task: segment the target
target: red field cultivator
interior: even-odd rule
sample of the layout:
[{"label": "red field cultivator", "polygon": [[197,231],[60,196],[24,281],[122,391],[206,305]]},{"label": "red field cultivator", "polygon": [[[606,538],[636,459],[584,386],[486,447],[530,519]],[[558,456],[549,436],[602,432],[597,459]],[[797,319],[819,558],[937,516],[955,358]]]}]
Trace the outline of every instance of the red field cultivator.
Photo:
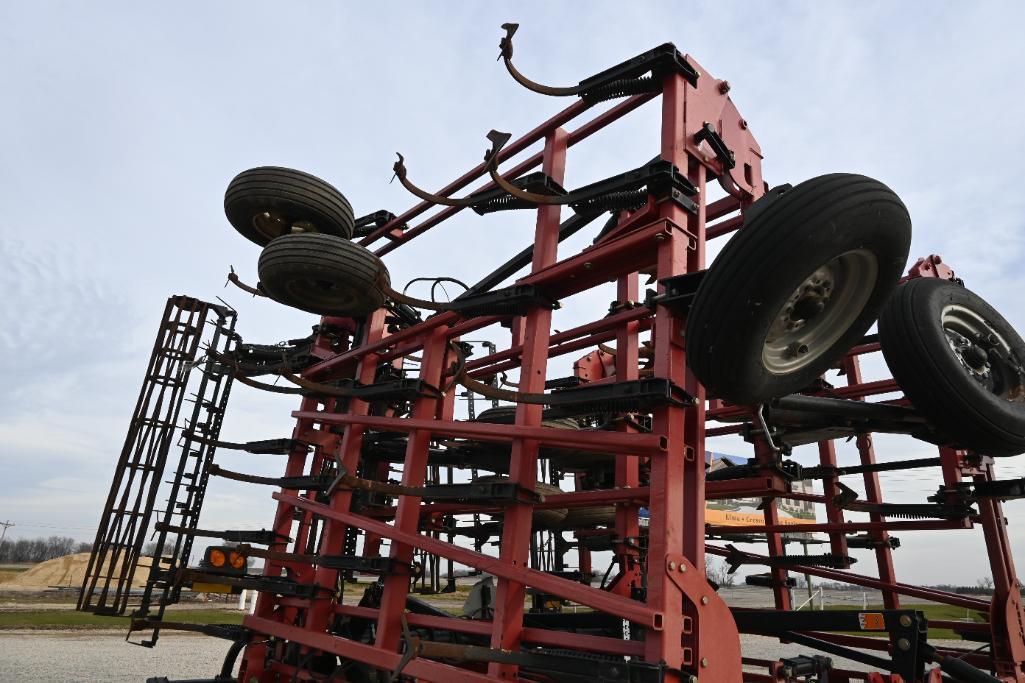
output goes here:
[{"label": "red field cultivator", "polygon": [[[234,311],[178,296],[171,301],[103,519],[79,607],[116,614],[132,607],[132,632],[194,629],[235,641],[218,680],[230,680],[240,654],[241,681],[621,681],[625,683],[779,681],[1025,681],[1025,620],[1001,505],[1025,494],[1025,481],[996,479],[993,458],[1025,452],[1025,342],[935,255],[906,270],[912,223],[900,198],[876,179],[839,173],[770,189],[763,179],[760,146],[728,95],[729,87],[667,43],[569,87],[551,88],[526,79],[512,63],[514,25],[507,25],[500,53],[513,79],[532,91],[572,99],[570,106],[516,140],[492,130],[485,161],[434,194],[415,186],[400,155],[395,175],[422,202],[398,216],[383,210],[356,220],[348,202],[332,185],[304,173],[270,166],[242,172],[228,186],[224,205],[231,225],[262,247],[258,286],[248,291],[323,317],[310,337],[275,346],[245,344],[234,331]],[[452,301],[417,300],[393,289],[384,258],[463,210],[536,212],[534,243]],[[903,584],[894,574],[894,534],[938,529],[984,534],[994,585],[991,599]],[[661,102],[660,150],[652,162],[583,187],[565,189],[568,150],[653,99]],[[218,435],[231,382],[298,396],[294,433],[287,439],[228,444]],[[201,529],[198,512],[211,476],[275,486],[272,526],[263,531]],[[257,606],[240,627],[169,623],[162,616],[183,590],[216,588],[258,590]],[[882,592],[881,609],[794,610],[792,576],[815,577]],[[730,607],[706,575],[706,555],[721,556],[731,568],[756,567],[745,581],[771,594],[772,609]],[[934,473],[937,492],[925,501],[887,502],[878,475],[896,469]],[[416,597],[411,587],[454,590],[457,567],[484,574],[459,618]],[[283,456],[280,478],[226,470],[213,461],[221,448]],[[936,457],[877,460],[872,434],[892,433],[938,445]],[[760,498],[760,523],[741,526],[705,523],[708,502]],[[752,446],[751,459],[706,471],[706,437],[739,434]],[[776,659],[746,657],[740,634],[766,635],[799,646],[806,654]],[[159,545],[141,602],[131,605],[128,594],[142,542],[153,528]],[[944,603],[986,615],[980,622],[938,621],[901,603]],[[809,502],[825,512],[825,521],[780,520],[781,501]],[[183,444],[165,509],[155,497],[173,440]],[[895,379],[863,381],[861,358],[881,351]],[[602,218],[591,246],[562,254],[559,243]],[[612,281],[617,294],[607,309],[588,311],[586,294]],[[557,307],[578,308],[583,324],[555,332],[551,314]],[[956,629],[966,639],[964,648],[929,641],[932,628]],[[852,572],[851,548],[870,549],[877,571]],[[219,538],[196,567],[188,566],[195,537]],[[839,465],[837,439],[855,439],[858,464]],[[552,376],[551,359],[579,355],[570,376]],[[177,408],[192,383],[195,410],[180,418]],[[817,460],[800,463],[792,448],[817,445]],[[537,142],[543,149],[511,167],[501,165]],[[706,244],[728,238],[718,257],[706,265]],[[469,398],[470,419],[456,419],[457,398]],[[466,340],[507,338],[505,348]],[[795,484],[818,479],[822,494]],[[850,487],[851,477],[861,478],[864,499]],[[829,548],[809,555],[808,538]],[[736,548],[757,541],[761,553]],[[478,414],[473,399],[492,402]]]}]

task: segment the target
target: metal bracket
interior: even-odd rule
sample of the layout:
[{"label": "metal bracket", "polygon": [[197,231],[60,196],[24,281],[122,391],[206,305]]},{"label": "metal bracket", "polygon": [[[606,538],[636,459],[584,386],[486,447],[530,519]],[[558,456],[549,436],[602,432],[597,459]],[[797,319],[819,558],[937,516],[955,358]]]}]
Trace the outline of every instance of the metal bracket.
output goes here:
[{"label": "metal bracket", "polygon": [[[666,574],[681,592],[686,600],[692,604],[698,621],[705,619],[707,624],[734,624],[734,617],[729,607],[709,583],[703,570],[699,570],[684,555],[671,553],[665,557]],[[687,652],[689,648],[684,648],[684,666],[696,666],[700,657],[701,675],[709,680],[717,680],[717,671],[721,671],[741,660],[741,649],[739,635],[731,637],[730,633],[737,634],[736,630],[726,628],[710,629],[687,623],[689,618],[685,616],[683,634],[698,633],[697,652]]]},{"label": "metal bracket", "polygon": [[[354,223],[354,227],[353,238],[360,238],[368,236],[375,230],[385,226],[396,219],[396,215],[389,211],[385,210],[378,210],[378,211],[356,219]],[[404,224],[393,229],[399,231],[404,231],[408,226]]]},{"label": "metal bracket", "polygon": [[736,164],[734,152],[728,147],[712,124],[705,122],[703,126],[694,136],[695,143],[707,142],[722,165],[729,169],[735,168]]},{"label": "metal bracket", "polygon": [[[691,181],[670,162],[659,159],[635,169],[560,195],[539,194],[521,189],[497,173],[498,157],[502,149],[512,136],[493,129],[486,137],[493,145],[485,154],[489,174],[496,185],[515,198],[534,205],[568,205],[579,214],[601,213],[622,202],[624,193],[646,187],[649,194],[668,197],[687,210],[696,214],[698,205],[689,197],[697,195],[698,191]],[[634,204],[638,198],[631,198],[629,203]]]}]

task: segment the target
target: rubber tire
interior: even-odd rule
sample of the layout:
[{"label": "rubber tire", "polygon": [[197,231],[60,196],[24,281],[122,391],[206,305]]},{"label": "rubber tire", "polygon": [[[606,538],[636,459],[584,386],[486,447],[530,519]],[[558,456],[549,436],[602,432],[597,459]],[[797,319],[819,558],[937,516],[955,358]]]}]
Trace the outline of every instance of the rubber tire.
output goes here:
[{"label": "rubber tire", "polygon": [[[535,509],[532,514],[532,526],[536,529],[544,529],[557,528],[561,526],[569,511],[565,507],[555,509]],[[562,493],[560,487],[542,482],[536,482],[535,491],[543,496]],[[501,483],[509,481],[509,477],[504,475],[490,475],[476,478],[472,481],[479,483]],[[489,513],[492,518],[500,521],[503,517],[502,513]]]},{"label": "rubber tire", "polygon": [[[380,308],[385,300],[385,291],[390,285],[388,270],[377,256],[365,248],[337,236],[315,233],[298,233],[277,238],[265,247],[259,258],[258,268],[261,285],[271,298],[286,305],[315,314],[350,317],[362,317]],[[321,293],[320,287],[331,290],[335,296],[315,296]],[[314,290],[310,281],[316,282],[321,286]]]},{"label": "rubber tire", "polygon": [[[738,404],[753,405],[806,388],[867,332],[899,278],[906,263],[911,237],[911,223],[906,207],[892,190],[878,181],[855,174],[832,174],[810,179],[785,192],[762,209],[727,243],[703,278],[687,318],[686,339],[688,365],[711,395]],[[762,348],[771,323],[789,296],[819,267],[852,249],[866,249],[876,255],[878,270],[874,287],[861,312],[845,333],[812,363],[785,374],[772,374],[762,363]]]},{"label": "rubber tire", "polygon": [[611,528],[615,523],[616,506],[597,506],[584,508],[571,508],[562,523],[562,528],[573,530],[591,529],[602,526]]},{"label": "rubber tire", "polygon": [[932,278],[915,278],[899,286],[887,302],[879,319],[879,337],[884,358],[893,376],[918,412],[932,424],[940,437],[937,441],[991,456],[1010,456],[1025,452],[1025,404],[1004,400],[986,390],[969,376],[948,344],[941,325],[941,311],[948,304],[958,304],[980,315],[1006,340],[1020,363],[1025,359],[1025,342],[1002,316],[980,297],[964,287],[949,281]]},{"label": "rubber tire", "polygon": [[231,225],[246,238],[263,247],[276,237],[263,234],[253,224],[253,216],[267,211],[277,211],[289,224],[301,221],[313,224],[316,233],[327,234],[351,240],[354,229],[354,217],[351,205],[341,192],[328,183],[312,175],[288,168],[267,166],[250,169],[238,174],[228,185],[224,199],[224,211]]},{"label": "rubber tire", "polygon": [[[474,421],[495,424],[514,424],[515,418],[516,406],[501,406],[487,409],[477,415]],[[545,427],[567,429],[580,429],[579,423],[574,418],[550,418],[552,419],[542,419],[541,426]]]}]

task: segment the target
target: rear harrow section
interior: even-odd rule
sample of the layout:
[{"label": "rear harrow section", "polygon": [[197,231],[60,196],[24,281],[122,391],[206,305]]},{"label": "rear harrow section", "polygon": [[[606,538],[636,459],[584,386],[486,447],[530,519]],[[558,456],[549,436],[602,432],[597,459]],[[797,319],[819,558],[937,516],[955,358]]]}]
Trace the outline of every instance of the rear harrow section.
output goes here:
[{"label": "rear harrow section", "polygon": [[[124,614],[129,605],[133,582],[154,512],[159,508],[158,500],[169,453],[180,448],[180,455],[174,469],[162,518],[166,521],[174,517],[186,526],[194,527],[201,507],[206,483],[206,469],[214,450],[210,441],[196,441],[194,434],[216,442],[232,379],[205,357],[205,347],[229,351],[235,343],[235,312],[225,306],[210,304],[190,297],[174,296],[167,301],[138,401],[113,479],[83,583],[77,609],[104,614]],[[169,549],[166,534],[160,531],[139,609],[145,615],[155,586],[162,585],[163,601],[172,589],[166,573],[187,562],[192,539],[178,536]],[[181,408],[190,401],[193,409],[182,419]]]},{"label": "rear harrow section", "polygon": [[[233,376],[252,388],[297,394],[291,439],[231,443],[217,441],[219,420],[193,415],[176,481],[190,494],[164,508],[157,533],[178,535],[168,561],[153,566],[137,625],[204,630],[159,619],[182,587],[259,591],[243,630],[219,630],[242,645],[240,681],[619,681],[630,683],[845,682],[938,683],[942,680],[1025,682],[1025,618],[1001,505],[1025,496],[1023,481],[997,479],[994,458],[906,399],[895,379],[864,380],[862,358],[880,351],[879,337],[863,336],[898,283],[911,234],[907,211],[887,186],[866,177],[839,173],[767,190],[758,143],[728,96],[729,86],[667,44],[564,89],[531,82],[511,65],[514,25],[508,25],[501,54],[512,77],[535,92],[576,98],[572,105],[516,141],[493,131],[486,160],[435,194],[417,188],[396,163],[401,183],[425,201],[398,216],[382,211],[357,220],[354,243],[325,231],[295,237],[308,229],[252,199],[252,214],[276,220],[272,256],[300,240],[346,256],[339,262],[289,260],[287,278],[276,272],[270,298],[325,315],[311,338],[280,347],[213,344],[203,379],[222,409]],[[452,302],[420,301],[392,290],[382,258],[462,210],[535,212],[534,241]],[[1003,323],[964,310],[971,298],[951,296],[963,308],[936,320],[971,382],[1014,428],[1025,424],[1019,337]],[[983,534],[994,585],[991,597],[964,595],[898,581],[893,556],[925,530]],[[580,188],[567,188],[564,173],[570,149],[652,99],[661,102],[660,155],[647,165]],[[128,544],[133,563],[154,501],[151,479],[134,508],[117,502],[120,478],[142,467],[132,432],[108,505],[82,605],[123,608],[124,581],[101,580],[112,549]],[[195,520],[207,476],[272,487],[273,515],[262,532],[201,530]],[[803,611],[794,592],[798,576],[879,591],[882,607]],[[766,601],[763,609],[734,608],[707,577],[706,558],[716,555]],[[215,445],[284,458],[279,476],[234,471],[212,463]],[[904,470],[935,477],[937,494],[918,500],[884,498],[884,476]],[[874,432],[937,444],[935,457],[888,458],[877,455]],[[742,436],[751,453],[723,467],[706,461],[706,440]],[[762,660],[743,652],[741,633],[775,637],[800,653]],[[177,420],[140,401],[137,431],[150,424],[164,453]],[[983,614],[981,622],[930,621],[916,606],[926,601]],[[561,253],[559,243],[607,212],[592,244],[576,253]],[[905,279],[934,277],[963,286],[937,256],[917,262]],[[611,281],[617,290],[609,310],[588,311],[581,296]],[[431,602],[430,594],[459,591],[458,572],[478,577],[462,605]],[[705,511],[740,499],[761,501],[745,522]],[[219,538],[198,568],[184,566],[195,537]],[[551,318],[560,303],[587,322],[556,332]],[[934,642],[930,628],[959,630],[970,643],[961,647]],[[707,243],[737,233],[720,258],[706,264]],[[536,142],[543,150],[507,170],[498,167]],[[783,519],[782,510],[798,505],[825,518]],[[856,461],[841,463],[840,440],[853,440]],[[556,372],[556,362],[580,355],[569,378]],[[815,227],[822,222],[845,226],[835,240]],[[622,100],[598,114],[589,105],[612,98]],[[469,419],[457,418],[457,398],[467,399]],[[643,273],[658,283],[645,296],[639,283]],[[714,183],[726,193],[711,201]]]}]

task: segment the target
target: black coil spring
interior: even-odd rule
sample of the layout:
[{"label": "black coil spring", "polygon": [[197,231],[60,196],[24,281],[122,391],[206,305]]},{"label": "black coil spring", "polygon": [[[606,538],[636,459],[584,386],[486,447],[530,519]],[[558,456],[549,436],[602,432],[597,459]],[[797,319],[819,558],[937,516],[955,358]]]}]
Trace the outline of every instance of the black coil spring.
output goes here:
[{"label": "black coil spring", "polygon": [[588,200],[573,204],[572,208],[578,213],[587,215],[601,213],[608,211],[633,210],[642,206],[647,202],[647,190],[630,190],[611,192]]},{"label": "black coil spring", "polygon": [[591,104],[618,98],[640,94],[657,92],[661,86],[660,82],[656,81],[652,75],[640,77],[614,80],[594,88],[582,94],[582,99]]}]

